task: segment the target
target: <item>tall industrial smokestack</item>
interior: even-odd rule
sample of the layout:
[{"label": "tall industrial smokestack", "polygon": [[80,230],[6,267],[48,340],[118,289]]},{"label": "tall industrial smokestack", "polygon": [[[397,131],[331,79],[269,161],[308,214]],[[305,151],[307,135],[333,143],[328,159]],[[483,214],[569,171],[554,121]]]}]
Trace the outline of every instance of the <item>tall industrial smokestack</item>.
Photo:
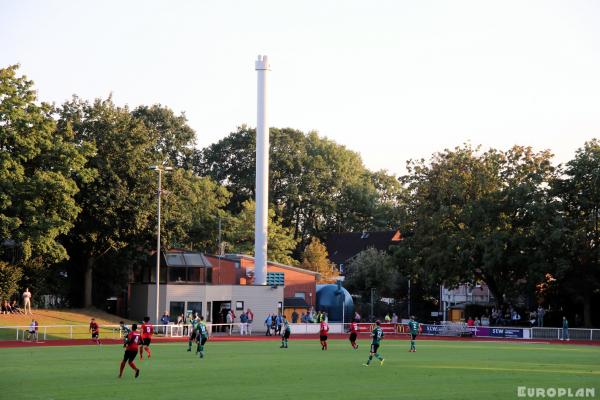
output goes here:
[{"label": "tall industrial smokestack", "polygon": [[257,72],[257,116],[256,139],[256,185],[255,189],[256,195],[255,236],[255,264],[254,285],[266,285],[267,269],[268,215],[268,195],[269,173],[269,130],[267,116],[267,74],[270,69],[270,65],[268,61],[268,57],[259,55],[255,64],[255,68]]}]

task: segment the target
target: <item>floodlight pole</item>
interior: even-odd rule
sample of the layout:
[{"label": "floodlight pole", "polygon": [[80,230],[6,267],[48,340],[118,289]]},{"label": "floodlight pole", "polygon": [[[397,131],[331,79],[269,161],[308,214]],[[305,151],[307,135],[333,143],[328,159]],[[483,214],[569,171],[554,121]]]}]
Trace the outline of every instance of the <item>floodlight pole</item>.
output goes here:
[{"label": "floodlight pole", "polygon": [[153,166],[149,168],[158,172],[158,187],[157,196],[158,200],[157,215],[157,243],[156,250],[157,248],[156,259],[156,299],[155,322],[158,326],[160,322],[159,317],[159,308],[160,276],[160,266],[161,232],[161,209],[162,175],[162,171],[170,171],[174,168],[171,167]]}]

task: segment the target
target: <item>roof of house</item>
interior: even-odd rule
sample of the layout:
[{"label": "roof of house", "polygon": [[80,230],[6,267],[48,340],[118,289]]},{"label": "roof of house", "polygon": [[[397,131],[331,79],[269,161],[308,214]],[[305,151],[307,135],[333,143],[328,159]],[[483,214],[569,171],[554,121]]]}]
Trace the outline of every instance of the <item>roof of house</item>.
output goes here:
[{"label": "roof of house", "polygon": [[362,232],[332,233],[328,236],[325,244],[327,249],[330,260],[337,265],[344,264],[359,253],[370,248],[374,248],[378,250],[387,251],[391,245],[397,245],[403,238],[398,229],[392,231]]}]

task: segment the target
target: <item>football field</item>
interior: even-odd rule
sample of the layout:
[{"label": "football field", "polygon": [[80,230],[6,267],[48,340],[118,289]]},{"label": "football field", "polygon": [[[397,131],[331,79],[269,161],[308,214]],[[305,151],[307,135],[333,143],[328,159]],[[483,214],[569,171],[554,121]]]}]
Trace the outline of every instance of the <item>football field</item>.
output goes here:
[{"label": "football field", "polygon": [[375,358],[369,367],[363,366],[368,356],[369,341],[361,340],[359,350],[353,350],[346,340],[330,340],[329,350],[323,352],[317,340],[297,340],[291,339],[289,349],[279,349],[279,341],[221,342],[208,342],[204,360],[187,351],[187,343],[157,343],[152,345],[152,359],[135,362],[141,370],[140,378],[135,379],[133,372],[127,365],[122,379],[117,379],[119,364],[124,353],[120,345],[10,348],[0,349],[0,399],[119,399],[236,399],[360,399],[364,400],[385,399],[517,399],[517,386],[538,387],[595,388],[596,398],[600,398],[600,347],[588,346],[510,342],[485,342],[422,340],[417,343],[417,353],[408,353],[409,342],[404,340],[383,340],[380,352],[386,358],[383,367]]}]

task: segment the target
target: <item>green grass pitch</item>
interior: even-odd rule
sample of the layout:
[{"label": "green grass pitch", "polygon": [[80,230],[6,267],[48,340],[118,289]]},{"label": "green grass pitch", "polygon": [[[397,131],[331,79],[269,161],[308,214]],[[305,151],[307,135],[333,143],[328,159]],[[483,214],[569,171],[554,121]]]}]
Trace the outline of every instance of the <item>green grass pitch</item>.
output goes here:
[{"label": "green grass pitch", "polygon": [[133,371],[127,365],[122,379],[117,379],[118,367],[123,355],[122,347],[115,345],[0,349],[0,399],[95,399],[179,399],[193,398],[212,399],[370,399],[517,399],[517,387],[593,387],[600,398],[600,348],[591,346],[559,345],[524,343],[433,341],[418,341],[417,353],[408,353],[409,341],[383,340],[380,350],[386,361],[382,367],[375,358],[368,368],[361,365],[367,360],[369,341],[363,339],[358,350],[354,351],[346,340],[330,340],[329,351],[322,351],[317,340],[297,340],[290,340],[290,349],[280,349],[278,341],[234,342],[207,342],[205,359],[201,359],[186,350],[188,345],[181,343],[152,344],[153,357],[149,360],[136,361],[141,370],[140,378],[134,379]]}]

